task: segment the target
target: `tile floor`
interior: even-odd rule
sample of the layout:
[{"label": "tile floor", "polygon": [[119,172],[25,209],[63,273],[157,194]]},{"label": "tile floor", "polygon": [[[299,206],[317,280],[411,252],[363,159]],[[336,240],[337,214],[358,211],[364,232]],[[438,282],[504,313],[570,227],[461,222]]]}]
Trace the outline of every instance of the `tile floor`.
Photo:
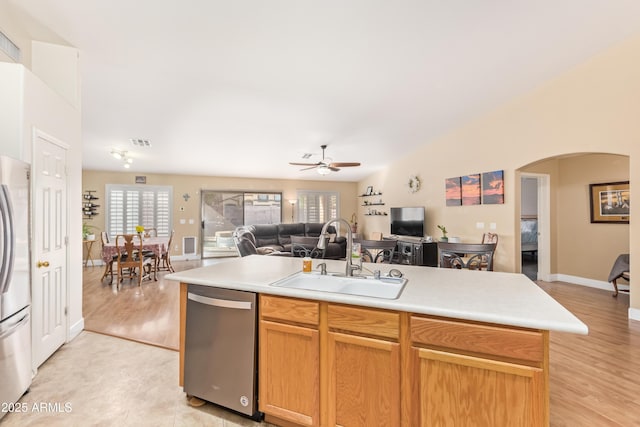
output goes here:
[{"label": "tile floor", "polygon": [[41,366],[28,393],[19,401],[27,411],[8,413],[0,422],[1,427],[18,426],[196,426],[231,427],[271,426],[267,423],[258,423],[229,412],[209,403],[197,408],[189,406],[182,388],[178,384],[178,352],[99,334],[84,331],[72,341],[61,348]]}]

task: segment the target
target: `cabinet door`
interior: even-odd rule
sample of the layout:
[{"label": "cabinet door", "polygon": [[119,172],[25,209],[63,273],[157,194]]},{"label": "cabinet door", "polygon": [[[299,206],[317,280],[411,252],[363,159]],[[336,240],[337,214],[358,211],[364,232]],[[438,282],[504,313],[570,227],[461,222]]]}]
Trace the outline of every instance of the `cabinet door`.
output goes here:
[{"label": "cabinet door", "polygon": [[414,351],[418,358],[419,370],[419,398],[421,426],[463,426],[467,425],[492,427],[497,426],[543,426],[548,424],[543,418],[544,394],[543,371],[538,368],[439,351],[415,348]]},{"label": "cabinet door", "polygon": [[328,409],[329,426],[400,426],[400,353],[399,344],[382,340],[329,332],[328,337],[329,379],[329,402]]},{"label": "cabinet door", "polygon": [[259,392],[259,402],[260,410],[266,414],[304,426],[319,426],[319,335],[318,330],[266,321],[262,320],[260,324]]}]

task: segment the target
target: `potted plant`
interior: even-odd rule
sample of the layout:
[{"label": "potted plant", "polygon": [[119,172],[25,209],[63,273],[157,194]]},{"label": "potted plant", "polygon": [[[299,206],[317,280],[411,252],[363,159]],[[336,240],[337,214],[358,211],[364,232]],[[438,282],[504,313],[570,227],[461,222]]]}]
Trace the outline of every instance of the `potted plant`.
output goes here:
[{"label": "potted plant", "polygon": [[447,231],[445,226],[441,225],[437,225],[437,228],[441,230],[442,234],[442,236],[440,240],[442,242],[448,242]]},{"label": "potted plant", "polygon": [[96,236],[95,235],[91,230],[97,228],[89,225],[85,222],[82,227],[82,232],[83,240],[85,240],[90,241],[95,240]]},{"label": "potted plant", "polygon": [[357,225],[358,227],[357,220],[356,215],[357,214],[353,213],[351,219],[351,229],[352,233],[357,233]]}]

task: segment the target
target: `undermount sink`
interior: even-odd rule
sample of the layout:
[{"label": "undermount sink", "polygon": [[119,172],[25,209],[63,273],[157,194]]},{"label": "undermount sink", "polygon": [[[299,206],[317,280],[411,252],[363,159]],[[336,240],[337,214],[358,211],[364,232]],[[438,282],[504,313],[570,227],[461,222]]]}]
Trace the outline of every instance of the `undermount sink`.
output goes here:
[{"label": "undermount sink", "polygon": [[377,279],[372,276],[356,276],[350,277],[330,273],[323,275],[317,272],[305,273],[299,272],[272,284],[271,286],[327,292],[362,296],[387,299],[397,299],[408,281],[404,278],[383,276]]}]

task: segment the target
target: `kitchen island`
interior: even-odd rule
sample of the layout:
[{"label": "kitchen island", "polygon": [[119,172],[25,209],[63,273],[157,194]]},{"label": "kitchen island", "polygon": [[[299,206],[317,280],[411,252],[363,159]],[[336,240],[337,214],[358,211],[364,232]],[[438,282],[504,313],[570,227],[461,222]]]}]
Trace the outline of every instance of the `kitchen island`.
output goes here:
[{"label": "kitchen island", "polygon": [[[409,281],[400,295],[394,300],[280,287],[273,284],[300,271],[302,260],[298,258],[251,256],[165,276],[181,282],[181,308],[180,381],[182,385],[187,286],[193,284],[259,293],[259,406],[268,421],[280,425],[463,425],[472,420],[474,425],[548,425],[549,330],[586,334],[587,327],[525,276],[518,274],[457,270],[382,264],[364,264],[366,275],[378,269],[384,274],[393,268],[399,269]],[[330,272],[344,272],[345,261],[315,260],[314,268],[322,261]]]}]

